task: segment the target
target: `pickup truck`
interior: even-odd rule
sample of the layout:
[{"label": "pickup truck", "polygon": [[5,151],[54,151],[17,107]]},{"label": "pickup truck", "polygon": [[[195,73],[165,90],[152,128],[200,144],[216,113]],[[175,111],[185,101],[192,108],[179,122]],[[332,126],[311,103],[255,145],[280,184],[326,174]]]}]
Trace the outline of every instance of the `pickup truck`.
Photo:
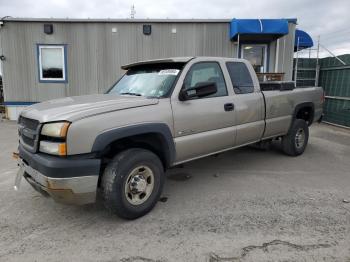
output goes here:
[{"label": "pickup truck", "polygon": [[121,217],[127,219],[135,219],[148,213],[156,204],[160,197],[165,179],[165,169],[193,160],[251,144],[265,145],[274,140],[280,140],[283,151],[289,156],[297,156],[303,153],[308,143],[310,125],[321,118],[324,95],[321,87],[296,88],[289,83],[264,83],[262,91],[253,68],[248,61],[241,59],[214,57],[180,57],[137,62],[122,67],[127,72],[104,94],[69,97],[43,102],[26,108],[19,116],[19,170],[16,177],[15,188],[19,188],[21,177],[25,178],[36,190],[60,202],[74,204],[87,204],[95,201],[97,192],[101,192],[106,207]]}]

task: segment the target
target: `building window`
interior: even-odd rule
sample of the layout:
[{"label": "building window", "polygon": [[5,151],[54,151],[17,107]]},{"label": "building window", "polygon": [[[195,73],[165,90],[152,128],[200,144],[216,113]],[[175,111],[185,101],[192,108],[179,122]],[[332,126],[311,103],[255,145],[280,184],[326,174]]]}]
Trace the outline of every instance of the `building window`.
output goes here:
[{"label": "building window", "polygon": [[66,45],[38,45],[38,55],[39,77],[39,82],[60,82],[67,83],[66,52]]}]

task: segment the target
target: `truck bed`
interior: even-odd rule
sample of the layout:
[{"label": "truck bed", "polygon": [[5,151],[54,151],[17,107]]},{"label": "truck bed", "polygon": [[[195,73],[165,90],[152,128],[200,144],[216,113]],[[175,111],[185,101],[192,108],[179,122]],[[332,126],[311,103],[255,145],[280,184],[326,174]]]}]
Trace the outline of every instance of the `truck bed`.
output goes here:
[{"label": "truck bed", "polygon": [[278,135],[283,135],[287,133],[293,116],[298,106],[303,105],[313,107],[314,114],[310,123],[319,119],[322,115],[323,89],[320,87],[303,87],[301,88],[297,87],[290,90],[281,88],[283,89],[261,91],[263,95],[265,104],[265,118],[266,124],[263,139],[269,138]]}]

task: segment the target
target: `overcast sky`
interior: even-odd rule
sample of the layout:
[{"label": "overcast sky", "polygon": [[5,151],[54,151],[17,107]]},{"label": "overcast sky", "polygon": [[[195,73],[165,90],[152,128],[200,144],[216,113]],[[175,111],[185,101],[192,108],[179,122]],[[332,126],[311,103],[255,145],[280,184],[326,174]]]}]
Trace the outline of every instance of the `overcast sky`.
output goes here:
[{"label": "overcast sky", "polygon": [[239,18],[298,18],[298,27],[308,32],[316,42],[318,34],[321,36],[321,43],[338,55],[346,53],[350,53],[350,0],[252,0],[217,0],[213,1],[203,0],[163,0],[159,1],[153,0],[144,1],[138,0],[128,0],[124,1],[112,0],[34,0],[0,0],[0,17],[6,16],[21,17],[88,18],[129,18],[131,6],[135,5],[136,13],[135,18]]}]

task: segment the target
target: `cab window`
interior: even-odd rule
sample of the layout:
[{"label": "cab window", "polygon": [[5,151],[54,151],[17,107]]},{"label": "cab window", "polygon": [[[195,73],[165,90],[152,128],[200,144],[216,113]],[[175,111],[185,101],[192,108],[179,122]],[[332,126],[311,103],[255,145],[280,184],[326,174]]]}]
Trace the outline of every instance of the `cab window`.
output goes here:
[{"label": "cab window", "polygon": [[205,82],[215,82],[217,87],[217,91],[216,93],[206,97],[206,98],[210,97],[214,97],[227,96],[227,90],[223,74],[219,64],[215,62],[201,62],[193,65],[187,74],[184,83],[184,88],[187,90],[195,87],[198,83]]}]

